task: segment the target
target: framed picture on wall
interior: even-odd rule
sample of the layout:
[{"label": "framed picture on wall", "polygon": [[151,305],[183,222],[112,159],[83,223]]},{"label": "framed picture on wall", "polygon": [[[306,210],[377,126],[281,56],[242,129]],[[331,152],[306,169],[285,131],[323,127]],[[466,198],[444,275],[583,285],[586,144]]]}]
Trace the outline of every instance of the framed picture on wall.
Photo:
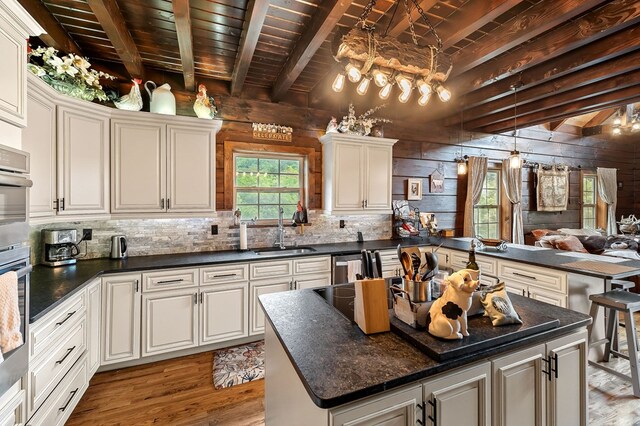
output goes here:
[{"label": "framed picture on wall", "polygon": [[422,179],[417,179],[408,179],[407,188],[407,200],[422,200]]}]

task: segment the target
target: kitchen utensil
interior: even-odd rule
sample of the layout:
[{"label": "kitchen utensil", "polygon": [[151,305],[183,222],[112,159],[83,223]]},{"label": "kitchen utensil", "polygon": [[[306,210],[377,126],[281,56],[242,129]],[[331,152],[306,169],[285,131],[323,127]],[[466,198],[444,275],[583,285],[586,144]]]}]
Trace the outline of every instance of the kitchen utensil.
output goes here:
[{"label": "kitchen utensil", "polygon": [[367,250],[366,252],[369,275],[369,278],[378,278],[377,276],[376,269],[373,262],[373,257],[371,252]]},{"label": "kitchen utensil", "polygon": [[361,270],[362,274],[364,278],[368,278],[372,275],[370,275],[370,271],[368,270],[367,251],[363,249],[362,251],[361,249],[361,263],[362,261]]},{"label": "kitchen utensil", "polygon": [[402,285],[402,289],[408,293],[413,301],[418,303],[430,301],[431,285],[430,280],[426,281],[403,280]]},{"label": "kitchen utensil", "polygon": [[128,255],[128,250],[126,238],[124,235],[116,235],[111,237],[111,253],[110,257],[113,259],[125,259]]},{"label": "kitchen utensil", "polygon": [[402,266],[405,273],[405,275],[409,275],[409,279],[413,279],[413,271],[411,257],[409,253],[405,251],[403,251],[400,255],[400,261]]},{"label": "kitchen utensil", "polygon": [[411,259],[413,268],[413,272],[414,278],[418,276],[420,267],[421,267],[422,263],[422,257],[421,253],[415,254],[417,253],[413,252],[411,254]]},{"label": "kitchen utensil", "polygon": [[376,264],[378,275],[380,277],[384,276],[383,275],[382,270],[382,261],[381,257],[380,252],[376,250],[374,253]]}]

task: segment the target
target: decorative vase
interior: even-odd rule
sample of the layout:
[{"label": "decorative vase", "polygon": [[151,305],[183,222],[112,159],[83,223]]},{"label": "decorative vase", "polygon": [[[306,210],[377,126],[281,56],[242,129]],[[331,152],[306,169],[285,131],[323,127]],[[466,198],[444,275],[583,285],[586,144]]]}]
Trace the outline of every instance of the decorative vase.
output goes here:
[{"label": "decorative vase", "polygon": [[[154,113],[170,115],[176,115],[176,102],[175,97],[171,91],[170,85],[166,83],[156,88],[156,84],[152,81],[147,81],[145,84],[145,88],[150,98],[150,112]],[[153,85],[153,90],[149,89],[148,85]]]},{"label": "decorative vase", "polygon": [[67,95],[84,100],[89,101],[93,101],[96,97],[92,90],[88,90],[85,88],[81,87],[69,82],[58,80],[53,78],[48,75],[40,76],[46,83],[52,87],[57,91],[63,94]]}]

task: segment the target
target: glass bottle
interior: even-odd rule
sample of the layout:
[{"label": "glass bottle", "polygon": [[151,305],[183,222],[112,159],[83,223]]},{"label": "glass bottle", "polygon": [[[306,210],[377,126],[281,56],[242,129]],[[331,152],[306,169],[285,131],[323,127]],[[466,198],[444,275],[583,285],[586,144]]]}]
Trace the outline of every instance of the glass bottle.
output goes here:
[{"label": "glass bottle", "polygon": [[475,249],[476,247],[475,241],[472,240],[470,245],[468,261],[466,264],[466,269],[478,270],[479,271],[480,269],[476,261]]}]

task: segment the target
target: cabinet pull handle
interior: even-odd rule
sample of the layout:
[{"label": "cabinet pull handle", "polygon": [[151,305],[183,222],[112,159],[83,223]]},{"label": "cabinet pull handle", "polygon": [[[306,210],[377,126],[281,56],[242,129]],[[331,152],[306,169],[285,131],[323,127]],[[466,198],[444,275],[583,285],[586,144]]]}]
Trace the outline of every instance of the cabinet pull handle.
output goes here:
[{"label": "cabinet pull handle", "polygon": [[55,362],[57,363],[54,364],[62,364],[69,355],[73,352],[76,347],[77,346],[72,346],[74,347],[68,348],[66,353],[63,357],[63,358]]},{"label": "cabinet pull handle", "polygon": [[168,284],[182,282],[185,280],[182,278],[178,279],[166,280],[158,281],[157,284]]},{"label": "cabinet pull handle", "polygon": [[530,298],[531,296],[530,290],[529,292],[527,289],[527,297]]},{"label": "cabinet pull handle", "polygon": [[546,366],[546,371],[544,366],[542,369],[542,373],[546,375],[548,380],[551,381],[551,355],[546,356],[548,357],[542,359]]},{"label": "cabinet pull handle", "polygon": [[551,367],[551,372],[553,372],[556,379],[558,379],[558,354],[556,353],[555,352],[552,358],[555,366]]},{"label": "cabinet pull handle", "polygon": [[237,273],[230,273],[228,274],[223,274],[213,275],[212,279],[213,278],[221,278],[234,277],[238,275]]},{"label": "cabinet pull handle", "polygon": [[427,416],[428,419],[432,421],[434,426],[437,425],[437,402],[435,397],[431,400],[427,401],[432,407],[432,411],[433,415],[431,415]]},{"label": "cabinet pull handle", "polygon": [[533,280],[537,280],[538,279],[534,276],[532,276],[516,272],[513,272],[513,275],[521,277],[526,278]]},{"label": "cabinet pull handle", "polygon": [[77,311],[72,311],[74,312],[67,313],[67,315],[63,320],[56,323],[55,326],[59,326],[63,324],[73,316],[76,312]]},{"label": "cabinet pull handle", "polygon": [[59,408],[59,412],[60,411],[64,412],[72,401],[79,389],[80,388],[76,388],[76,389],[70,392],[70,396],[69,398],[63,407]]},{"label": "cabinet pull handle", "polygon": [[366,207],[365,206],[365,202],[363,199],[362,204],[362,208]]},{"label": "cabinet pull handle", "polygon": [[60,199],[60,209],[64,211],[65,209],[65,199],[64,197]]},{"label": "cabinet pull handle", "polygon": [[417,407],[420,411],[421,409],[421,419],[419,419],[418,418],[417,423],[423,426],[425,426],[426,420],[426,404],[424,403],[420,404],[417,404]]},{"label": "cabinet pull handle", "polygon": [[164,198],[162,198],[160,204],[160,208],[163,209],[165,208],[165,202]]},{"label": "cabinet pull handle", "polygon": [[364,203],[364,207],[367,208],[368,206],[368,200],[365,200]]},{"label": "cabinet pull handle", "polygon": [[198,293],[194,293],[194,304],[197,305],[198,303]]},{"label": "cabinet pull handle", "polygon": [[53,210],[57,212],[59,211],[59,201],[60,200],[56,199],[53,201],[54,205]]},{"label": "cabinet pull handle", "polygon": [[170,208],[170,200],[171,199],[167,198],[167,210],[171,209]]},{"label": "cabinet pull handle", "polygon": [[298,284],[297,280],[294,280],[292,289],[295,290],[297,289],[298,285]]},{"label": "cabinet pull handle", "polygon": [[135,282],[135,292],[137,293],[139,290],[139,280],[136,279]]},{"label": "cabinet pull handle", "polygon": [[525,297],[526,297],[526,290],[524,289],[522,289],[522,296]]},{"label": "cabinet pull handle", "polygon": [[204,303],[203,302],[203,300],[204,292],[201,292],[200,295],[200,304]]}]

